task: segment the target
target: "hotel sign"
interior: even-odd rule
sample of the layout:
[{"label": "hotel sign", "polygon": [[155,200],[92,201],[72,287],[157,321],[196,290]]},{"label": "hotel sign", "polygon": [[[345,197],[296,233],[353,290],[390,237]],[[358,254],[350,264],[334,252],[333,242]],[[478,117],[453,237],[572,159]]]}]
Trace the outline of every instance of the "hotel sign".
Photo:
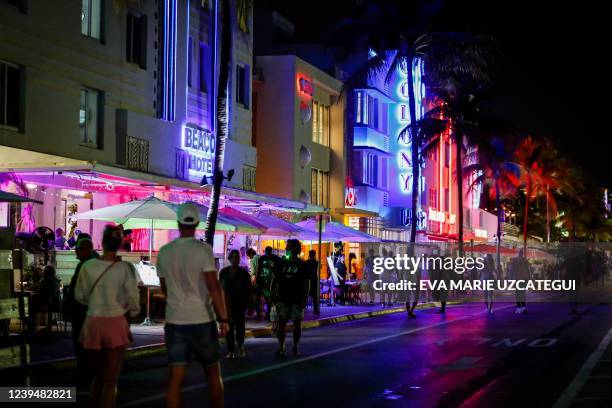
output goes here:
[{"label": "hotel sign", "polygon": [[181,148],[187,154],[186,161],[186,165],[188,172],[189,179],[199,182],[203,176],[212,176],[215,150],[215,138],[212,133],[189,125],[185,125],[182,131]]},{"label": "hotel sign", "polygon": [[487,230],[475,228],[474,231],[475,236],[479,238],[483,238],[487,240],[488,236]]},{"label": "hotel sign", "polygon": [[314,93],[314,89],[312,81],[303,76],[299,75],[297,79],[298,92],[308,97],[312,97]]}]

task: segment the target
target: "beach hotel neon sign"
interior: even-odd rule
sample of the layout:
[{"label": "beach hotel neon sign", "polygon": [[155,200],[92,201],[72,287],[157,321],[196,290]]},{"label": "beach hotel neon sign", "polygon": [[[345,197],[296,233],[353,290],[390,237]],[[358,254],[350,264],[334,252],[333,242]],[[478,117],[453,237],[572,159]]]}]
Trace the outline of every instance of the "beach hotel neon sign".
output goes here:
[{"label": "beach hotel neon sign", "polygon": [[187,166],[189,178],[193,180],[201,180],[203,176],[213,176],[213,165],[215,149],[215,139],[213,133],[188,125],[184,125],[182,129],[181,144],[182,149],[187,153]]}]

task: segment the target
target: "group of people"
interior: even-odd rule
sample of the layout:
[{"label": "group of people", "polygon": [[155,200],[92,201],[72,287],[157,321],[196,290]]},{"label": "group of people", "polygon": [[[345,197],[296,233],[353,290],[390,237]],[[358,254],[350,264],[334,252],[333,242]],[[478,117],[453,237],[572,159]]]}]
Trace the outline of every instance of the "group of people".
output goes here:
[{"label": "group of people", "polygon": [[[299,355],[302,322],[309,292],[315,255],[311,251],[309,263],[299,258],[302,249],[300,241],[293,239],[287,240],[286,253],[283,258],[274,255],[271,248],[266,248],[264,255],[258,257],[253,279],[241,264],[241,252],[233,249],[228,256],[230,265],[217,272],[212,246],[195,238],[196,229],[200,222],[199,207],[193,203],[184,203],[177,209],[177,220],[180,236],[160,249],[157,259],[157,269],[162,291],[166,297],[165,325],[164,329],[168,361],[167,407],[181,406],[181,391],[187,367],[194,357],[203,367],[207,378],[209,398],[213,407],[223,407],[223,385],[219,366],[220,352],[219,337],[226,337],[229,357],[244,357],[245,312],[262,298],[267,306],[266,314],[274,315],[279,347],[276,353],[278,357],[285,357],[285,334],[288,321],[293,320],[293,355]],[[90,236],[81,233],[74,246],[79,262],[66,293],[66,308],[71,320],[80,390],[90,383],[91,387],[89,396],[93,406],[110,407],[115,405],[118,379],[127,347],[132,341],[129,325],[130,319],[138,315],[140,311],[139,293],[137,272],[133,264],[121,260],[117,253],[124,242],[121,226],[107,226],[103,233],[101,254],[96,253]]]}]

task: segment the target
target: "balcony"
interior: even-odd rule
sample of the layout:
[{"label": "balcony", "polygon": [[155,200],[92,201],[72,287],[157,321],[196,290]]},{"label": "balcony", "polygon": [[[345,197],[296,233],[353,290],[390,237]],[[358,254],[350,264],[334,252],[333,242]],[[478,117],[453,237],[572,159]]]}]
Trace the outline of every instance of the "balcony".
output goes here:
[{"label": "balcony", "polygon": [[388,153],[389,151],[389,136],[386,135],[372,128],[365,126],[355,126],[354,129],[354,144],[353,142],[355,148],[372,148]]}]

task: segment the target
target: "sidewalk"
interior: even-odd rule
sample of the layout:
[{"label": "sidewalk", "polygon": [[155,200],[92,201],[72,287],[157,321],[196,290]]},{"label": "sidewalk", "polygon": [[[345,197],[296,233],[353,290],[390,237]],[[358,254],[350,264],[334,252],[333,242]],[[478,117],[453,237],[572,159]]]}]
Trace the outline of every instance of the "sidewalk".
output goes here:
[{"label": "sidewalk", "polygon": [[[57,368],[66,368],[74,366],[74,359],[71,333],[69,324],[66,332],[38,333],[31,342],[31,366],[53,365]],[[306,310],[303,328],[307,329],[355,320],[401,312],[405,311],[403,305],[398,305],[382,308],[380,304],[363,304],[346,306],[322,306],[320,316],[315,316],[311,309]],[[127,359],[140,358],[165,352],[163,322],[156,322],[151,326],[144,326],[136,324],[131,325],[131,330],[134,340],[133,344],[128,350]],[[247,318],[246,333],[247,338],[272,336],[272,331],[270,322]],[[419,308],[432,307],[431,303],[419,304]]]}]

